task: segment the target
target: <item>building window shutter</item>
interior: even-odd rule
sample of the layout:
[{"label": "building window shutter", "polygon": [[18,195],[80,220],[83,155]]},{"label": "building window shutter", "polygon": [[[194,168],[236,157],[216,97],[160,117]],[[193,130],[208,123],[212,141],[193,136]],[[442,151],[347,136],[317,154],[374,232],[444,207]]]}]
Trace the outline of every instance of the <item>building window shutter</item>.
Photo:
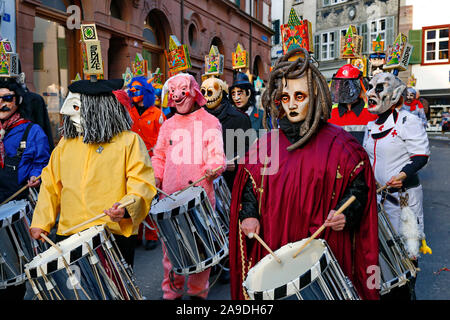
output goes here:
[{"label": "building window shutter", "polygon": [[335,59],[339,59],[340,55],[340,32],[338,31],[334,31],[334,57]]},{"label": "building window shutter", "polygon": [[408,36],[408,42],[414,47],[411,56],[410,60],[410,64],[420,64],[422,60],[422,30],[420,29],[418,30],[410,30]]},{"label": "building window shutter", "polygon": [[276,45],[280,43],[280,20],[278,19],[273,22],[273,29],[275,33],[273,36],[274,41],[274,45]]},{"label": "building window shutter", "polygon": [[314,38],[314,55],[315,59],[319,61],[320,59],[320,35],[315,35]]},{"label": "building window shutter", "polygon": [[363,53],[367,53],[369,52],[368,47],[369,49],[368,45],[369,41],[368,36],[368,31],[367,24],[365,23],[363,24],[362,24],[360,28],[361,32],[360,34],[363,38],[363,47],[362,49]]},{"label": "building window shutter", "polygon": [[385,48],[389,47],[387,46],[392,46],[394,42],[394,36],[395,38],[394,31],[394,16],[392,16],[386,18],[386,29]]}]

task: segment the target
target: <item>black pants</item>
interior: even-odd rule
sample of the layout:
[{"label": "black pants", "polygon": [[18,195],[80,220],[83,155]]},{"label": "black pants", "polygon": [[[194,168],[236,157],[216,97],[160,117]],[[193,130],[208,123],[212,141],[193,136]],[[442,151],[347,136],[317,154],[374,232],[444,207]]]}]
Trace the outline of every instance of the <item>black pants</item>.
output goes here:
[{"label": "black pants", "polygon": [[[133,267],[134,263],[135,248],[135,244],[137,239],[137,235],[133,235],[129,237],[127,237],[119,235],[114,235],[115,241],[124,259],[129,266]],[[56,242],[58,242],[68,238],[70,236],[66,236],[56,235]]]}]

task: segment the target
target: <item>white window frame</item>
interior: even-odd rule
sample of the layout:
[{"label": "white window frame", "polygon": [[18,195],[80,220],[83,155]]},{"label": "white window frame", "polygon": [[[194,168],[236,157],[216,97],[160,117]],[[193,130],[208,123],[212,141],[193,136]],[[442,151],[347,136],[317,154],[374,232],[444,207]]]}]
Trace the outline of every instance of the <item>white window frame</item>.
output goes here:
[{"label": "white window frame", "polygon": [[[319,60],[322,61],[334,60],[336,58],[335,55],[336,50],[335,46],[337,42],[335,40],[337,39],[334,39],[335,35],[335,30],[332,31],[324,32],[323,32],[319,34],[320,44],[319,49],[320,47],[320,56],[318,55]],[[327,37],[327,42],[323,42],[323,37],[326,33]],[[333,40],[331,40],[331,39],[331,34],[333,38]]]},{"label": "white window frame", "polygon": [[[445,30],[445,29],[449,30],[449,34],[450,32],[450,28],[448,27],[440,27],[442,28],[431,29],[427,29],[423,31],[425,32],[424,39],[423,47],[424,49],[423,56],[423,60],[424,64],[431,63],[442,63],[449,62],[449,48],[448,45],[446,50],[439,50],[439,43],[444,41],[449,42],[449,36],[440,38],[439,31],[441,30]],[[439,51],[447,51],[447,58],[445,59],[439,59]],[[435,35],[436,35],[434,39],[428,39],[428,32],[431,31],[436,31]],[[435,54],[435,59],[428,59],[427,57],[427,53],[430,52],[434,52]],[[428,44],[432,43],[436,44],[434,50],[428,50]]]},{"label": "white window frame", "polygon": [[[369,21],[367,26],[368,28],[369,41],[370,45],[373,41],[375,41],[378,35],[381,35],[381,40],[386,42],[387,36],[387,19],[388,18],[385,17],[370,21]],[[381,29],[381,26],[383,20],[384,22],[384,29]],[[375,30],[372,30],[372,25],[375,24]]]},{"label": "white window frame", "polygon": [[347,2],[349,0],[323,0],[323,7],[335,5],[341,3]]}]

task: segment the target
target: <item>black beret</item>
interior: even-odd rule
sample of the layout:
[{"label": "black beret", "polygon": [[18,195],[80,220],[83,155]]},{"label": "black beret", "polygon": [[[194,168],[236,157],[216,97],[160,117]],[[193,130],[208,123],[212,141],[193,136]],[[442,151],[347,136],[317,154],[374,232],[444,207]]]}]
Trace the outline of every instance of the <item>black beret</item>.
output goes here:
[{"label": "black beret", "polygon": [[95,81],[85,80],[80,80],[72,83],[68,88],[70,92],[91,95],[98,95],[111,93],[116,90],[122,89],[124,83],[123,79],[112,79],[110,80],[99,80]]}]

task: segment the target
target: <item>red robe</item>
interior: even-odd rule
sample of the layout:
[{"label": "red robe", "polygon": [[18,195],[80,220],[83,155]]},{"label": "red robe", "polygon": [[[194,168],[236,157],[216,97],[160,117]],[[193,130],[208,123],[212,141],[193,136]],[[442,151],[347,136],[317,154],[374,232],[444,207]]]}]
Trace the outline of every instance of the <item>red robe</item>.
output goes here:
[{"label": "red robe", "polygon": [[[260,236],[267,244],[274,251],[287,244],[309,237],[325,222],[330,210],[335,209],[346,188],[358,174],[362,173],[369,188],[368,199],[359,228],[353,233],[346,228],[338,232],[328,228],[318,237],[327,241],[344,273],[349,277],[362,299],[379,299],[378,289],[367,289],[366,282],[369,275],[366,271],[369,266],[378,264],[378,225],[375,181],[369,159],[366,152],[353,137],[342,129],[332,124],[324,124],[305,146],[290,152],[285,149],[291,144],[280,129],[278,142],[274,147],[279,147],[279,169],[277,173],[264,176],[263,192],[258,191],[261,186],[262,172],[265,160],[260,156],[257,164],[249,164],[249,157],[262,147],[267,144],[268,154],[272,154],[272,140],[278,135],[273,131],[260,138],[247,154],[245,164],[239,166],[232,195],[229,240],[230,252],[231,298],[242,300],[246,298],[245,290],[242,285],[248,271],[261,259],[269,253],[255,240],[246,238],[239,228],[239,212],[243,187],[249,177],[253,183],[253,190],[260,204],[259,220],[261,225]],[[268,162],[267,168],[273,168],[277,164]]]}]

